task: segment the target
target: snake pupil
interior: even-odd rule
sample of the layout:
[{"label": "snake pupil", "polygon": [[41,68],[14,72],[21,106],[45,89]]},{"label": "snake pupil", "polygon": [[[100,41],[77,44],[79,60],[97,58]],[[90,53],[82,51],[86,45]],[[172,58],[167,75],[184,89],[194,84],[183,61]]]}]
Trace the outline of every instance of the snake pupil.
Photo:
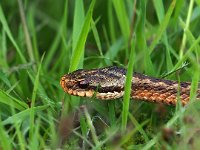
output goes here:
[{"label": "snake pupil", "polygon": [[86,89],[89,85],[89,83],[85,81],[80,81],[82,82],[79,82],[78,86],[82,89]]}]

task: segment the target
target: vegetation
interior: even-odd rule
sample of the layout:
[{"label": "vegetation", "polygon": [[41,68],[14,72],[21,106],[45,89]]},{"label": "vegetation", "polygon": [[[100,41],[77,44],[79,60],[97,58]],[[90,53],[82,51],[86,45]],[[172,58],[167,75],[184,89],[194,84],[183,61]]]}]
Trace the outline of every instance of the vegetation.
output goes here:
[{"label": "vegetation", "polygon": [[[0,149],[54,149],[58,148],[65,149],[159,149],[195,149],[199,148],[200,132],[200,103],[195,99],[200,73],[200,35],[200,1],[172,0],[168,1],[154,0],[150,1],[144,0],[136,1],[132,0],[107,0],[99,1],[91,0],[29,1],[16,0],[18,1],[2,1],[0,5],[0,22],[1,26],[0,39],[0,135]],[[180,103],[176,106],[169,106],[139,101],[129,100],[130,79],[126,84],[126,94],[122,100],[108,101],[101,101],[94,99],[74,97],[65,94],[59,84],[60,76],[80,68],[97,68],[111,65],[121,66],[128,69],[127,80],[132,76],[132,70],[157,77],[163,77],[180,81],[191,81],[191,101],[186,107],[182,107]]]}]

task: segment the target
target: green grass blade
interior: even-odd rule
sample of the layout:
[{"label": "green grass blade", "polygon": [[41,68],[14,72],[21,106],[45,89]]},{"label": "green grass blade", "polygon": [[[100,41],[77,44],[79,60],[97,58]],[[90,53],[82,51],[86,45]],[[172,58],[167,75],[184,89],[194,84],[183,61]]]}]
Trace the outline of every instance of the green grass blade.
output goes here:
[{"label": "green grass blade", "polygon": [[20,129],[20,125],[22,124],[17,123],[17,119],[19,118],[14,118],[14,126],[16,130],[17,139],[20,144],[19,145],[19,149],[21,150],[25,150],[26,148],[25,149],[26,145],[25,138],[22,133]]},{"label": "green grass blade", "polygon": [[30,36],[27,25],[26,20],[25,13],[23,7],[22,0],[18,0],[18,3],[20,15],[22,23],[22,25],[24,33],[25,40],[26,42],[25,41],[27,48],[28,54],[31,61],[33,62],[35,61],[34,57],[32,44]]},{"label": "green grass blade", "polygon": [[11,148],[11,143],[12,143],[10,138],[9,135],[6,130],[3,126],[1,120],[0,123],[0,133],[1,137],[0,141],[1,149],[10,150],[14,148]]},{"label": "green grass blade", "polygon": [[0,70],[0,80],[2,80],[2,83],[6,84],[8,87],[11,87],[11,84],[5,73]]},{"label": "green grass blade", "polygon": [[54,57],[60,43],[63,37],[64,36],[65,38],[65,36],[62,34],[66,32],[66,31],[65,27],[66,29],[67,15],[67,10],[66,12],[67,4],[67,0],[66,0],[64,4],[64,10],[63,15],[61,21],[59,25],[59,28],[56,28],[57,32],[57,33],[50,48],[46,54],[46,56],[44,60],[44,68],[47,69],[48,69],[49,66]]},{"label": "green grass blade", "polygon": [[106,1],[108,2],[108,18],[109,30],[110,36],[112,43],[115,41],[116,41],[116,37],[115,26],[115,19],[113,17],[113,8],[112,1],[108,0],[110,1]]},{"label": "green grass blade", "polygon": [[[2,123],[4,126],[10,124],[12,124],[16,121],[18,123],[22,122],[23,121],[28,118],[29,118],[30,113],[31,109],[29,109],[31,108],[24,110],[18,113],[16,113],[12,116],[11,116],[6,119],[2,121]],[[45,105],[41,106],[33,107],[35,113],[46,109],[50,106],[48,105]],[[15,119],[13,118],[18,118],[17,120],[13,120]]]},{"label": "green grass blade", "polygon": [[80,117],[80,125],[82,134],[85,138],[87,135],[88,130],[87,127],[88,127],[84,116],[82,114]]},{"label": "green grass blade", "polygon": [[194,64],[194,71],[192,80],[190,94],[190,98],[193,103],[194,99],[195,101],[196,99],[197,93],[196,95],[199,85],[199,80],[200,72],[200,68],[197,64],[196,67]]},{"label": "green grass blade", "polygon": [[125,1],[117,0],[112,0],[116,15],[117,15],[117,17],[120,27],[122,33],[126,41],[128,41],[129,36],[130,32],[129,23],[128,17],[125,6]]},{"label": "green grass blade", "polygon": [[111,61],[115,61],[114,60],[124,44],[124,40],[121,38],[114,42],[113,44],[106,53],[105,56],[105,57],[110,59],[108,60],[110,61],[106,60],[105,59],[106,65],[111,65],[112,64]]},{"label": "green grass blade", "polygon": [[72,50],[74,51],[78,44],[78,40],[79,40],[82,27],[83,27],[85,17],[84,13],[85,15],[83,0],[79,0],[81,1],[75,1],[75,6],[74,15],[73,26],[72,41]]},{"label": "green grass blade", "polygon": [[97,29],[95,25],[95,22],[92,20],[91,24],[94,37],[99,51],[101,57],[102,55],[103,57],[103,54],[100,40],[99,35]]},{"label": "green grass blade", "polygon": [[187,58],[188,60],[189,55],[194,51],[196,47],[200,42],[200,36],[199,36],[190,47],[183,57],[181,58],[183,59],[179,59],[175,66],[174,66],[172,70],[175,70],[181,66],[184,61],[186,61]]},{"label": "green grass blade", "polygon": [[151,54],[157,44],[161,38],[164,32],[166,31],[168,23],[169,23],[170,19],[171,16],[175,7],[176,1],[177,0],[173,0],[170,5],[168,10],[162,22],[161,22],[159,27],[157,31],[155,39],[154,39],[149,48],[149,54]]},{"label": "green grass blade", "polygon": [[[134,125],[143,136],[145,140],[145,142],[148,142],[149,141],[149,137],[148,136],[144,130],[143,128],[142,128],[145,123],[143,122],[142,124],[138,123],[138,122],[135,117],[131,114],[129,112],[129,117],[132,122]],[[148,120],[144,120],[147,121],[146,123],[150,121]]]},{"label": "green grass blade", "polygon": [[90,5],[89,9],[85,18],[85,19],[82,30],[81,31],[76,47],[73,52],[69,71],[71,72],[77,69],[78,65],[80,62],[80,60],[84,53],[84,47],[88,33],[89,33],[90,25],[92,20],[92,16],[94,5],[96,0],[92,0],[92,1]]},{"label": "green grass blade", "polygon": [[96,134],[95,128],[94,127],[89,113],[86,107],[82,108],[84,109],[85,116],[86,118],[87,124],[91,131],[92,137],[93,140],[96,146],[100,145],[100,143]]},{"label": "green grass blade", "polygon": [[33,48],[33,52],[35,57],[36,62],[39,62],[40,58],[39,56],[39,52],[37,38],[35,24],[35,19],[34,21],[35,15],[35,7],[36,9],[35,5],[32,5],[32,6],[30,10],[29,16],[28,17],[28,21],[30,25],[30,30],[32,37]]},{"label": "green grass blade", "polygon": [[0,42],[1,40],[0,45],[1,50],[0,53],[0,63],[2,66],[2,68],[6,67],[4,68],[9,68],[8,65],[9,67],[7,60],[8,60],[7,57],[7,51],[8,53],[7,45],[7,41],[6,34],[3,28],[2,27],[2,31],[0,37]]},{"label": "green grass blade", "polygon": [[128,67],[126,75],[125,90],[124,96],[123,99],[123,103],[122,118],[122,131],[125,131],[127,124],[128,114],[129,110],[130,96],[131,92],[132,80],[133,71],[134,59],[135,51],[134,53],[135,47],[135,43],[133,42],[131,49],[131,51],[129,59]]},{"label": "green grass blade", "polygon": [[35,104],[36,96],[39,84],[39,80],[41,68],[42,63],[44,56],[44,54],[41,59],[41,61],[39,65],[35,80],[34,85],[32,96],[31,100],[31,104],[30,119],[30,131],[29,138],[31,139],[33,137],[34,125],[35,112],[33,108],[35,107]]},{"label": "green grass blade", "polygon": [[26,108],[28,108],[28,105],[22,101],[17,99],[12,96],[1,90],[0,91],[0,102],[5,104],[9,106],[18,109],[16,110],[21,110],[21,111],[25,109]]},{"label": "green grass blade", "polygon": [[[166,31],[164,31],[163,34],[163,38],[166,49],[166,59],[167,71],[170,71],[173,67],[172,60],[170,54],[170,48],[167,35]],[[154,7],[155,5],[157,15],[158,17],[159,23],[161,23],[164,17],[164,6],[163,1],[158,1],[154,0],[153,3],[154,1]]]},{"label": "green grass blade", "polygon": [[145,120],[143,123],[142,122],[140,126],[136,126],[132,131],[131,129],[131,133],[130,131],[124,138],[123,137],[119,144],[121,147],[123,145],[130,140],[139,129],[140,128],[141,128],[149,122],[149,120]]},{"label": "green grass blade", "polygon": [[26,63],[26,60],[19,47],[14,39],[14,38],[10,30],[4,14],[2,8],[0,4],[0,20],[5,31],[12,43],[16,49],[16,50],[19,55],[22,62],[22,63]]},{"label": "green grass blade", "polygon": [[140,1],[140,10],[139,15],[142,16],[139,20],[137,24],[136,31],[137,42],[137,46],[142,50],[144,57],[144,61],[145,73],[149,75],[154,75],[155,73],[153,64],[151,58],[151,54],[150,56],[147,48],[146,39],[144,32],[145,28],[146,16],[146,1]]},{"label": "green grass blade", "polygon": [[[190,27],[189,26],[190,22],[193,8],[194,2],[194,0],[191,0],[190,3],[189,7],[188,12],[186,23],[186,27],[183,29],[186,30]],[[180,50],[180,58],[184,57],[183,56],[184,51],[186,43],[186,38],[187,38],[185,33],[185,31],[183,36],[181,45]]]},{"label": "green grass blade", "polygon": [[[74,55],[75,51],[77,52],[77,49],[76,49],[78,46],[80,41],[79,41],[81,37],[82,36],[82,39],[84,35],[80,35],[82,34],[81,33],[83,29],[84,21],[86,21],[85,18],[85,14],[83,0],[79,0],[81,1],[75,1],[75,5],[74,16],[73,25],[72,42],[72,56]],[[72,105],[74,106],[78,106],[79,102],[80,102],[80,98],[78,97],[70,97]],[[83,66],[83,64],[84,54],[80,56],[79,57],[79,62],[77,62],[78,64],[78,69],[79,67],[82,68]],[[78,50],[80,52],[84,53],[84,46]],[[85,45],[85,43],[81,43],[84,45]],[[87,36],[87,35],[84,36],[88,37]],[[87,32],[86,34],[88,34]],[[76,53],[75,55],[77,55]],[[79,53],[78,55],[80,55]],[[72,59],[71,60],[72,62]],[[71,67],[71,64],[70,65]]]},{"label": "green grass blade", "polygon": [[108,103],[108,112],[109,120],[111,125],[115,125],[116,124],[116,120],[115,109],[115,102],[113,101],[109,102]]},{"label": "green grass blade", "polygon": [[47,69],[50,63],[51,62],[56,50],[57,50],[58,47],[61,40],[61,39],[60,35],[62,31],[60,29],[56,35],[55,34],[55,39],[54,39],[52,44],[49,50],[48,51],[48,52],[45,57],[44,63],[43,67]]},{"label": "green grass blade", "polygon": [[36,119],[35,131],[33,135],[33,137],[30,142],[29,147],[29,149],[34,150],[38,150],[39,146],[40,142],[39,144],[40,140],[37,139],[40,138],[39,133],[40,125],[41,123],[39,118],[37,121]]}]

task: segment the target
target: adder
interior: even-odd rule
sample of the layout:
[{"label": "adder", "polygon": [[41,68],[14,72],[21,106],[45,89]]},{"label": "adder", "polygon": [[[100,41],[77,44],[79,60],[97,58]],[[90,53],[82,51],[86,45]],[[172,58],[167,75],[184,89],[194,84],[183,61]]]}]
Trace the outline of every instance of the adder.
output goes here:
[{"label": "adder", "polygon": [[[83,97],[96,97],[97,99],[106,100],[116,99],[122,97],[124,94],[124,88],[126,77],[126,69],[114,66],[110,66],[112,67],[107,67],[103,68],[87,70],[81,69],[65,75],[61,78],[60,83],[62,87],[65,92],[71,95]],[[191,82],[181,82],[180,84],[176,81],[169,80],[156,78],[134,72],[132,77],[131,98],[141,100],[152,102],[162,103],[170,105],[176,105],[178,98],[179,98],[184,106],[189,102],[190,98],[190,92]],[[200,82],[198,85],[198,89],[196,93],[197,94],[196,98],[200,100]]]}]

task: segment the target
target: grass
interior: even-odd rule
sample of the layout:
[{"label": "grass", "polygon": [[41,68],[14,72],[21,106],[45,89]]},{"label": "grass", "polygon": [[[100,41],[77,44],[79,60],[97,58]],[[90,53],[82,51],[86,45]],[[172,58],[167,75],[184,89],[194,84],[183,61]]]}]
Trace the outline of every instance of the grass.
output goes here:
[{"label": "grass", "polygon": [[[198,87],[200,68],[199,64],[200,50],[200,33],[199,29],[200,19],[200,6],[198,2],[193,0],[189,1],[178,0],[164,1],[122,1],[118,0],[98,1],[93,0],[83,1],[70,1],[66,0],[56,1],[3,1],[0,5],[0,22],[1,26],[0,41],[0,149],[54,149],[58,148],[65,149],[121,149],[198,149],[199,145],[200,104],[196,99],[196,91]],[[97,68],[116,64],[128,69],[124,100],[106,101],[101,101],[94,99],[74,97],[65,94],[59,84],[60,76],[79,68]],[[165,78],[181,81],[192,81],[190,95],[191,101],[185,108],[180,105],[175,106],[168,106],[139,101],[130,100],[130,80],[133,70],[157,77],[167,76]]]}]

